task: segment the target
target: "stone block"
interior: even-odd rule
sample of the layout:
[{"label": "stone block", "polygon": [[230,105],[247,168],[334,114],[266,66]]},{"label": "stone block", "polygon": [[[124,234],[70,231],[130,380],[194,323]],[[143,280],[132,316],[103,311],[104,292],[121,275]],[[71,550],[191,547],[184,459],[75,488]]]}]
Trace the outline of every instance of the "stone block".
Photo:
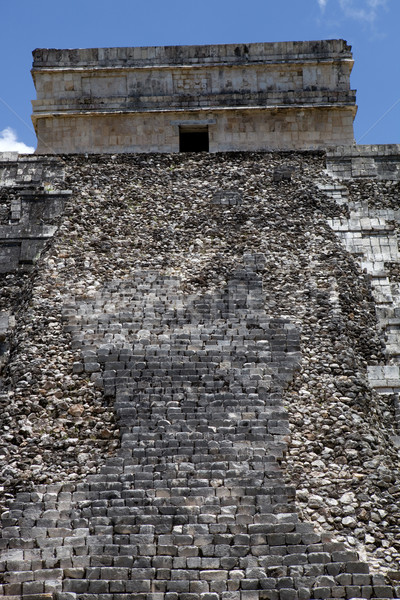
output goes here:
[{"label": "stone block", "polygon": [[108,593],[109,589],[108,585],[108,581],[100,580],[90,580],[89,583],[88,589],[88,593],[92,594],[107,593]]},{"label": "stone block", "polygon": [[308,562],[311,564],[316,563],[321,564],[325,564],[331,562],[331,556],[329,553],[323,552],[313,552],[308,554]]},{"label": "stone block", "polygon": [[353,561],[351,562],[347,562],[345,566],[346,570],[346,572],[350,573],[361,574],[369,574],[369,568],[367,563],[365,563],[357,561]]},{"label": "stone block", "polygon": [[279,600],[279,590],[267,589],[265,590],[260,590],[259,595],[259,599],[262,600]]},{"label": "stone block", "polygon": [[319,586],[313,588],[313,595],[314,597],[319,599],[323,599],[331,597],[331,588],[329,587],[319,587]]},{"label": "stone block", "polygon": [[89,581],[85,579],[64,579],[63,582],[62,592],[71,592],[79,594],[87,592],[89,587]]},{"label": "stone block", "polygon": [[53,580],[57,580],[57,579],[61,580],[63,577],[63,570],[61,569],[53,569],[49,568],[51,569],[40,569],[36,570],[34,574],[34,578],[36,581]]},{"label": "stone block", "polygon": [[[298,594],[297,590],[290,588],[281,588],[279,591],[279,599],[282,600],[297,600],[298,598]],[[321,599],[324,596],[320,596]]]},{"label": "stone block", "polygon": [[167,591],[170,592],[175,592],[179,594],[189,592],[189,581],[185,580],[180,580],[182,581],[168,581],[167,584]]},{"label": "stone block", "polygon": [[374,585],[373,588],[373,593],[376,598],[393,598],[393,593],[394,591],[392,586],[384,585]]},{"label": "stone block", "polygon": [[36,594],[40,594],[44,592],[44,583],[41,581],[31,581],[27,582],[22,583],[22,592],[24,596],[29,594],[31,595]]}]

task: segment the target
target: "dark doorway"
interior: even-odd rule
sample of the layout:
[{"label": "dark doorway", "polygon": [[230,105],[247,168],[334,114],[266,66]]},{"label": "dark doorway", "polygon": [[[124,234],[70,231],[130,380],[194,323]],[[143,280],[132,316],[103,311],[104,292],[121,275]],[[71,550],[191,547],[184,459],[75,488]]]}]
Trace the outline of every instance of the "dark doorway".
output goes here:
[{"label": "dark doorway", "polygon": [[179,152],[209,152],[209,143],[208,126],[199,126],[187,127],[181,126],[179,130]]}]

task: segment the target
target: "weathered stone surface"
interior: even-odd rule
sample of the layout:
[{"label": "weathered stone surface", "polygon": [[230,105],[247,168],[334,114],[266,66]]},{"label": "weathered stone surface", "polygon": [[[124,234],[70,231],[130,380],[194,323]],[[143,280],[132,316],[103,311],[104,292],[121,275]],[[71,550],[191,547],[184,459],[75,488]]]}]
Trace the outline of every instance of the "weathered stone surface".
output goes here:
[{"label": "weathered stone surface", "polygon": [[201,143],[201,150],[220,151],[290,149],[317,149],[340,144],[353,144],[353,121],[356,111],[354,91],[350,90],[350,74],[353,63],[351,49],[343,39],[322,41],[137,48],[107,48],[72,50],[35,49],[32,73],[37,93],[37,100],[33,101],[33,120],[38,137],[37,153],[172,152],[189,149],[192,143]]},{"label": "weathered stone surface", "polygon": [[[394,581],[373,577],[357,553],[377,570],[396,572],[398,561],[398,453],[389,440],[395,425],[393,402],[376,394],[367,383],[367,366],[385,362],[370,281],[331,230],[326,219],[345,219],[349,209],[314,184],[327,181],[322,156],[295,154],[242,154],[213,156],[163,155],[65,158],[66,184],[71,190],[60,227],[28,281],[6,275],[2,311],[18,304],[9,355],[3,374],[3,486],[14,499],[3,514],[5,568],[17,580],[3,583],[3,593],[20,595],[46,585],[62,600],[73,597],[120,599],[131,594],[146,600],[196,596],[251,598],[353,597],[395,594]],[[399,188],[375,182],[375,203],[395,203]],[[297,349],[299,330],[303,358],[292,382],[293,368],[285,363]],[[18,582],[19,574],[45,570],[55,578]],[[366,195],[366,184],[351,183],[348,196]],[[293,166],[291,179],[274,180],[274,172]],[[217,570],[223,578],[207,576]]]},{"label": "weathered stone surface", "polygon": [[361,178],[396,181],[400,180],[400,144],[374,145],[354,145],[349,146],[340,146],[330,148],[327,153],[327,167],[329,172],[335,177],[342,179]]},{"label": "weathered stone surface", "polygon": [[0,153],[0,274],[12,273],[18,270],[30,269],[32,264],[36,261],[48,241],[54,234],[56,230],[55,225],[62,213],[65,198],[70,193],[64,190],[55,191],[52,186],[62,178],[61,162],[56,158],[23,157],[19,158],[12,153]]}]

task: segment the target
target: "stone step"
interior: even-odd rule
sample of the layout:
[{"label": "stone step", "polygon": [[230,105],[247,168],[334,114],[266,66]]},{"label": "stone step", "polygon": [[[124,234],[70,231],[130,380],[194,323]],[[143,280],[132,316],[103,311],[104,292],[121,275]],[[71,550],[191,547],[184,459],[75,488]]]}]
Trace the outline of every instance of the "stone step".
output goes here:
[{"label": "stone step", "polygon": [[[300,592],[292,588],[281,588],[279,591],[267,589],[234,591],[216,592],[205,592],[197,593],[183,592],[181,597],[187,600],[263,600],[274,598],[285,600],[297,600],[300,596]],[[78,598],[82,600],[109,600],[175,600],[180,597],[178,592],[151,592],[147,593],[138,592],[134,593],[113,593],[87,594],[58,593],[53,600],[77,600]],[[360,594],[365,593],[364,597],[354,595],[354,591],[351,585],[349,590],[338,588],[338,592],[341,598],[356,600],[365,600],[366,597],[370,600],[380,600],[390,597],[386,595],[370,597],[371,591],[368,585],[366,590],[360,590]],[[321,597],[323,593],[324,600],[337,600],[338,596],[325,596],[327,588],[316,588],[308,593],[310,598],[312,593],[316,597]],[[400,600],[399,596],[390,596],[391,600]],[[301,592],[304,599],[304,587]],[[17,600],[18,597],[12,597],[12,600]]]},{"label": "stone step", "polygon": [[[377,223],[376,220],[363,218],[359,219],[354,217],[349,219],[341,217],[338,218],[328,219],[328,223],[334,231],[349,233],[361,233],[363,237],[370,235],[375,238],[380,235],[385,238],[390,236],[387,235],[395,231],[394,225],[387,223]],[[394,243],[397,240],[394,234],[391,237]]]},{"label": "stone step", "polygon": [[16,595],[2,595],[0,590],[0,596],[1,600],[55,600],[55,596],[53,592],[48,593],[32,594],[23,594],[23,593]]},{"label": "stone step", "polygon": [[332,192],[342,192],[348,195],[348,188],[342,184],[331,181],[332,182],[325,183],[321,183],[317,184],[317,187],[321,190],[327,193]]},{"label": "stone step", "polygon": [[[78,598],[82,600],[122,600],[163,600],[182,597],[186,600],[251,600],[276,598],[282,600],[296,600],[301,597],[310,597],[337,600],[338,597],[347,599],[360,600],[367,598],[378,600],[385,598],[398,598],[400,589],[385,585],[347,585],[343,586],[335,585],[328,587],[317,586],[306,596],[299,596],[299,592],[292,582],[284,582],[279,585],[279,581],[273,578],[257,579],[225,579],[228,591],[211,591],[219,588],[218,582],[223,583],[219,578],[215,581],[211,579],[218,572],[210,570],[210,579],[190,581],[184,579],[176,581],[159,579],[151,581],[147,580],[126,582],[125,586],[123,581],[98,581],[88,582],[88,592],[58,592],[54,600],[74,600]],[[304,582],[302,589],[303,595],[306,590]],[[278,591],[271,595],[278,585]],[[78,583],[74,588],[80,588]]]}]

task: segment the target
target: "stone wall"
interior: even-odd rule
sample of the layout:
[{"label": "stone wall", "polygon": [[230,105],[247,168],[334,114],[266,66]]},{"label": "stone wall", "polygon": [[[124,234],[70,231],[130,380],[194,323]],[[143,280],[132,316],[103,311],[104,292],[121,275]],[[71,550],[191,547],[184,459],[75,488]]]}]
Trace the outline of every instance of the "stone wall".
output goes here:
[{"label": "stone wall", "polygon": [[[0,326],[0,375],[9,358],[12,334],[16,321],[15,316],[22,298],[29,287],[29,278],[40,255],[57,230],[57,225],[63,212],[65,200],[71,194],[64,190],[55,190],[53,186],[64,179],[60,159],[53,157],[20,156],[16,153],[0,153]],[[0,395],[2,390],[0,379]]]},{"label": "stone wall", "polygon": [[35,50],[32,72],[38,97],[33,103],[33,120],[38,137],[38,153],[111,152],[179,152],[179,127],[208,127],[211,152],[231,150],[311,149],[354,142],[352,125],[355,114],[355,92],[350,90],[350,74],[353,63],[350,47],[343,40],[239,45],[71,50]]},{"label": "stone wall", "polygon": [[17,186],[52,186],[54,183],[63,179],[62,163],[58,157],[48,156],[39,157],[31,155],[20,155],[16,152],[0,152],[0,188],[11,188]]},{"label": "stone wall", "polygon": [[393,180],[400,180],[400,145],[393,144],[389,145],[365,145],[339,146],[335,148],[330,148],[327,153],[327,167],[329,172],[335,177],[342,179],[350,179],[355,177],[384,179]]},{"label": "stone wall", "polygon": [[46,159],[35,157],[18,157],[17,153],[0,153],[0,187],[1,191],[0,204],[0,273],[10,273],[20,269],[29,269],[40,254],[47,242],[54,234],[57,228],[55,224],[63,211],[64,198],[69,193],[65,191],[55,191],[52,187],[57,179],[62,179],[62,172],[60,160],[54,158]]},{"label": "stone wall", "polygon": [[[385,195],[367,179],[367,195],[361,187],[362,193],[358,189],[357,200],[349,198],[349,189],[344,185],[336,183],[323,187],[326,193],[332,195],[339,204],[344,205],[349,208],[349,216],[331,219],[328,222],[348,251],[356,256],[362,269],[369,274],[376,306],[377,319],[385,341],[386,364],[373,364],[368,367],[369,384],[382,394],[393,395],[396,421],[400,430],[400,407],[398,399],[400,387],[399,354],[400,350],[399,321],[399,307],[400,291],[397,273],[400,260],[398,241],[398,233],[400,217],[397,205],[399,198],[396,194],[398,187],[394,181],[385,185]],[[400,448],[400,437],[396,435],[392,438],[395,445]],[[376,205],[374,197],[380,197]],[[359,198],[363,192],[363,199]]]},{"label": "stone wall", "polygon": [[[39,141],[39,151],[52,152],[78,152],[101,153],[105,151],[113,153],[128,152],[179,152],[179,127],[205,126],[208,130],[210,151],[251,151],[258,150],[304,148],[321,148],[328,139],[330,144],[343,142],[343,129],[352,129],[353,116],[344,108],[314,110],[309,108],[286,108],[278,111],[274,109],[239,109],[234,111],[218,110],[210,111],[205,109],[196,117],[191,113],[186,111],[137,114],[110,114],[100,117],[90,115],[59,115],[50,120],[40,119],[37,123],[37,133]],[[45,145],[39,140],[48,140]],[[103,147],[106,139],[107,147]],[[319,127],[322,119],[323,126]]]}]

